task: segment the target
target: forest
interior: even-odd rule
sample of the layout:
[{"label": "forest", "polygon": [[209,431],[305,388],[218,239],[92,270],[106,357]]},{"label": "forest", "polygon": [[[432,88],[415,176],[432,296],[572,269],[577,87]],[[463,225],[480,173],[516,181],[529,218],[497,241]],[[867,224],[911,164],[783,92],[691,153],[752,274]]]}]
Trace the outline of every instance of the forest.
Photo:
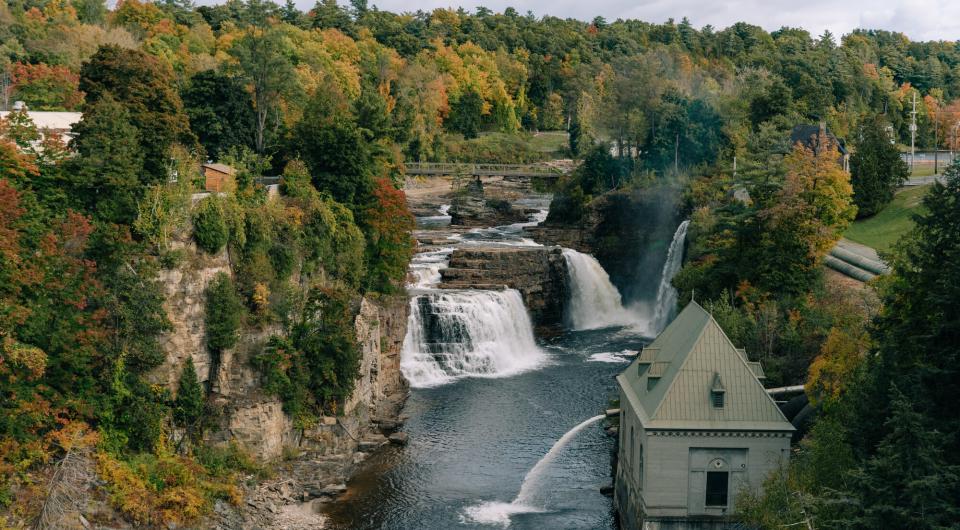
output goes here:
[{"label": "forest", "polygon": [[[183,372],[175,398],[147,378],[163,360],[157,339],[169,328],[157,271],[176,268],[185,256],[169,242],[184,229],[208,255],[229,251],[234,276],[217,277],[207,292],[207,347],[213,355],[236,344],[239,326],[275,324],[285,329],[255,361],[269,390],[282,398],[285,411],[304,426],[338,410],[352,389],[358,354],[351,321],[357,296],[401,293],[415,243],[403,189],[406,161],[533,162],[549,157],[580,159],[581,167],[558,185],[549,222],[578,224],[593,198],[671,181],[684,187],[681,207],[691,220],[687,263],[674,280],[684,302],[695,293],[735,342],[767,365],[772,384],[805,384],[819,416],[810,434],[797,446],[790,466],[769,479],[765,495],[742,500],[745,524],[772,529],[813,516],[818,528],[949,528],[960,519],[960,422],[955,407],[960,316],[960,163],[954,163],[926,197],[913,229],[887,257],[895,272],[876,282],[877,296],[859,301],[824,284],[822,260],[853,220],[878,213],[909,174],[897,148],[908,144],[915,97],[918,148],[956,149],[960,114],[960,44],[953,42],[913,42],[901,33],[860,29],[839,37],[787,27],[771,32],[748,23],[695,29],[688,21],[578,20],[480,8],[394,14],[355,0],[347,6],[324,0],[308,11],[263,0],[235,0],[200,7],[187,0],[121,0],[111,10],[103,0],[12,0],[0,5],[0,106],[22,102],[29,110],[83,112],[69,139],[37,128],[23,111],[0,120],[0,527],[20,528],[47,512],[50,465],[75,452],[93,455],[112,505],[135,525],[189,524],[210,511],[215,498],[239,503],[240,476],[266,472],[235,448],[208,448],[201,439],[213,411],[191,363]],[[202,188],[199,165],[212,160],[237,168],[236,189],[192,204],[191,195]],[[570,144],[548,154],[529,147],[540,131],[568,131]],[[815,150],[790,142],[795,125],[822,124]],[[263,177],[279,177],[282,202],[268,202]],[[843,171],[837,146],[850,153],[850,175]],[[309,287],[303,297],[289,288],[292,278]],[[173,430],[185,431],[187,442],[172,442]]]}]

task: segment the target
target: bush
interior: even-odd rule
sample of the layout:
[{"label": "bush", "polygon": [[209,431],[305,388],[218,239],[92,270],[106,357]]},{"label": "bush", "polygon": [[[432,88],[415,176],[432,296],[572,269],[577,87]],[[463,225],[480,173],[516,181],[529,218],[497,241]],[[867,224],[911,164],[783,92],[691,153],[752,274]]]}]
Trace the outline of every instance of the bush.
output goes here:
[{"label": "bush", "polygon": [[242,301],[237,293],[233,282],[227,274],[220,272],[206,289],[206,327],[207,347],[213,353],[219,353],[235,345],[238,339],[238,331],[242,320],[244,308]]},{"label": "bush", "polygon": [[229,232],[222,202],[219,198],[211,196],[200,201],[193,216],[194,232],[194,238],[200,248],[211,254],[219,253],[225,246],[229,239]]}]

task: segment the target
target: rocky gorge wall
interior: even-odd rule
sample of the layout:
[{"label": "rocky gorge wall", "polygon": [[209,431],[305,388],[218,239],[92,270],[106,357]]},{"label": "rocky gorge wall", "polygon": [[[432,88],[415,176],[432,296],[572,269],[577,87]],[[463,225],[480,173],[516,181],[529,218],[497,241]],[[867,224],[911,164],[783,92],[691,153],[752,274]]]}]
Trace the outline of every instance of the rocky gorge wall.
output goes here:
[{"label": "rocky gorge wall", "polygon": [[206,288],[218,273],[232,274],[229,252],[210,255],[199,250],[187,234],[180,234],[171,245],[171,249],[180,251],[184,258],[176,268],[161,271],[159,279],[164,286],[165,308],[173,328],[160,338],[166,360],[149,374],[150,382],[167,388],[174,396],[186,359],[192,359],[199,378],[209,391],[208,400],[216,416],[214,426],[207,432],[207,442],[215,444],[235,444],[259,461],[275,466],[287,482],[283,494],[258,488],[250,491],[250,502],[238,509],[218,505],[217,514],[222,520],[209,526],[218,528],[285,527],[271,522],[281,514],[283,505],[297,505],[318,497],[330,497],[342,491],[341,485],[368,451],[387,443],[386,435],[398,427],[397,417],[409,388],[400,371],[400,354],[405,334],[409,305],[405,296],[363,297],[358,303],[355,325],[357,340],[361,350],[360,369],[354,390],[338,417],[326,417],[306,428],[298,428],[284,412],[281,400],[263,390],[260,375],[250,362],[253,357],[262,352],[271,336],[284,332],[279,324],[243,327],[236,346],[222,352],[219,360],[213,359],[206,346],[205,314]]}]

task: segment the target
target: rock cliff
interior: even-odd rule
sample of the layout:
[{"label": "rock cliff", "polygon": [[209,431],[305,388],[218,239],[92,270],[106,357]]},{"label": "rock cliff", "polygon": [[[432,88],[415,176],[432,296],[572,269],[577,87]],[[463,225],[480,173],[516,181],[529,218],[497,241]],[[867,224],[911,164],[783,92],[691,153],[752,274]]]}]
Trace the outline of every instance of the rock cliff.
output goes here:
[{"label": "rock cliff", "polygon": [[260,374],[251,364],[252,357],[262,352],[270,337],[283,331],[277,323],[243,328],[237,346],[223,352],[216,363],[205,346],[205,289],[218,273],[232,274],[229,254],[225,251],[213,257],[197,249],[187,235],[183,235],[171,244],[185,257],[176,268],[162,271],[160,280],[165,287],[165,307],[173,329],[160,338],[166,356],[163,364],[151,372],[150,380],[175,394],[179,377],[187,358],[192,358],[199,378],[208,387],[210,408],[216,415],[206,441],[216,444],[235,444],[260,461],[276,467],[285,484],[282,495],[268,484],[250,490],[247,503],[239,510],[225,505],[217,507],[215,518],[208,526],[219,528],[282,528],[284,506],[297,505],[318,497],[327,498],[341,492],[339,487],[364,457],[363,453],[386,443],[385,435],[397,428],[397,417],[409,388],[400,371],[400,353],[405,333],[409,306],[405,296],[367,297],[359,300],[355,322],[356,336],[361,349],[360,370],[354,390],[339,417],[327,417],[307,428],[297,427],[284,412],[280,399],[263,391]]},{"label": "rock cliff", "polygon": [[568,293],[566,264],[560,247],[491,247],[457,249],[452,253],[448,268],[441,270],[442,280],[440,287],[449,289],[464,288],[476,288],[487,289],[505,286],[519,290],[535,325],[541,328],[561,326],[563,321],[563,310]]},{"label": "rock cliff", "polygon": [[513,206],[509,201],[503,198],[487,197],[483,183],[478,179],[472,179],[462,189],[455,193],[450,213],[452,225],[471,226],[497,226],[526,221],[527,215],[524,210]]}]

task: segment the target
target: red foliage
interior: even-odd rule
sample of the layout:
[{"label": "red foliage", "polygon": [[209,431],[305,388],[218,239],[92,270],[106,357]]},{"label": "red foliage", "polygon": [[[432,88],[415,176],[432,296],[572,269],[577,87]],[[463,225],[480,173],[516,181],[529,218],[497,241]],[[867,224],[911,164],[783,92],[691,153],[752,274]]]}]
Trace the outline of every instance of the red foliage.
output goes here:
[{"label": "red foliage", "polygon": [[14,90],[18,98],[25,100],[35,110],[54,109],[75,110],[83,101],[83,94],[79,90],[79,74],[71,71],[68,67],[55,65],[14,63],[11,67],[11,77]]}]

